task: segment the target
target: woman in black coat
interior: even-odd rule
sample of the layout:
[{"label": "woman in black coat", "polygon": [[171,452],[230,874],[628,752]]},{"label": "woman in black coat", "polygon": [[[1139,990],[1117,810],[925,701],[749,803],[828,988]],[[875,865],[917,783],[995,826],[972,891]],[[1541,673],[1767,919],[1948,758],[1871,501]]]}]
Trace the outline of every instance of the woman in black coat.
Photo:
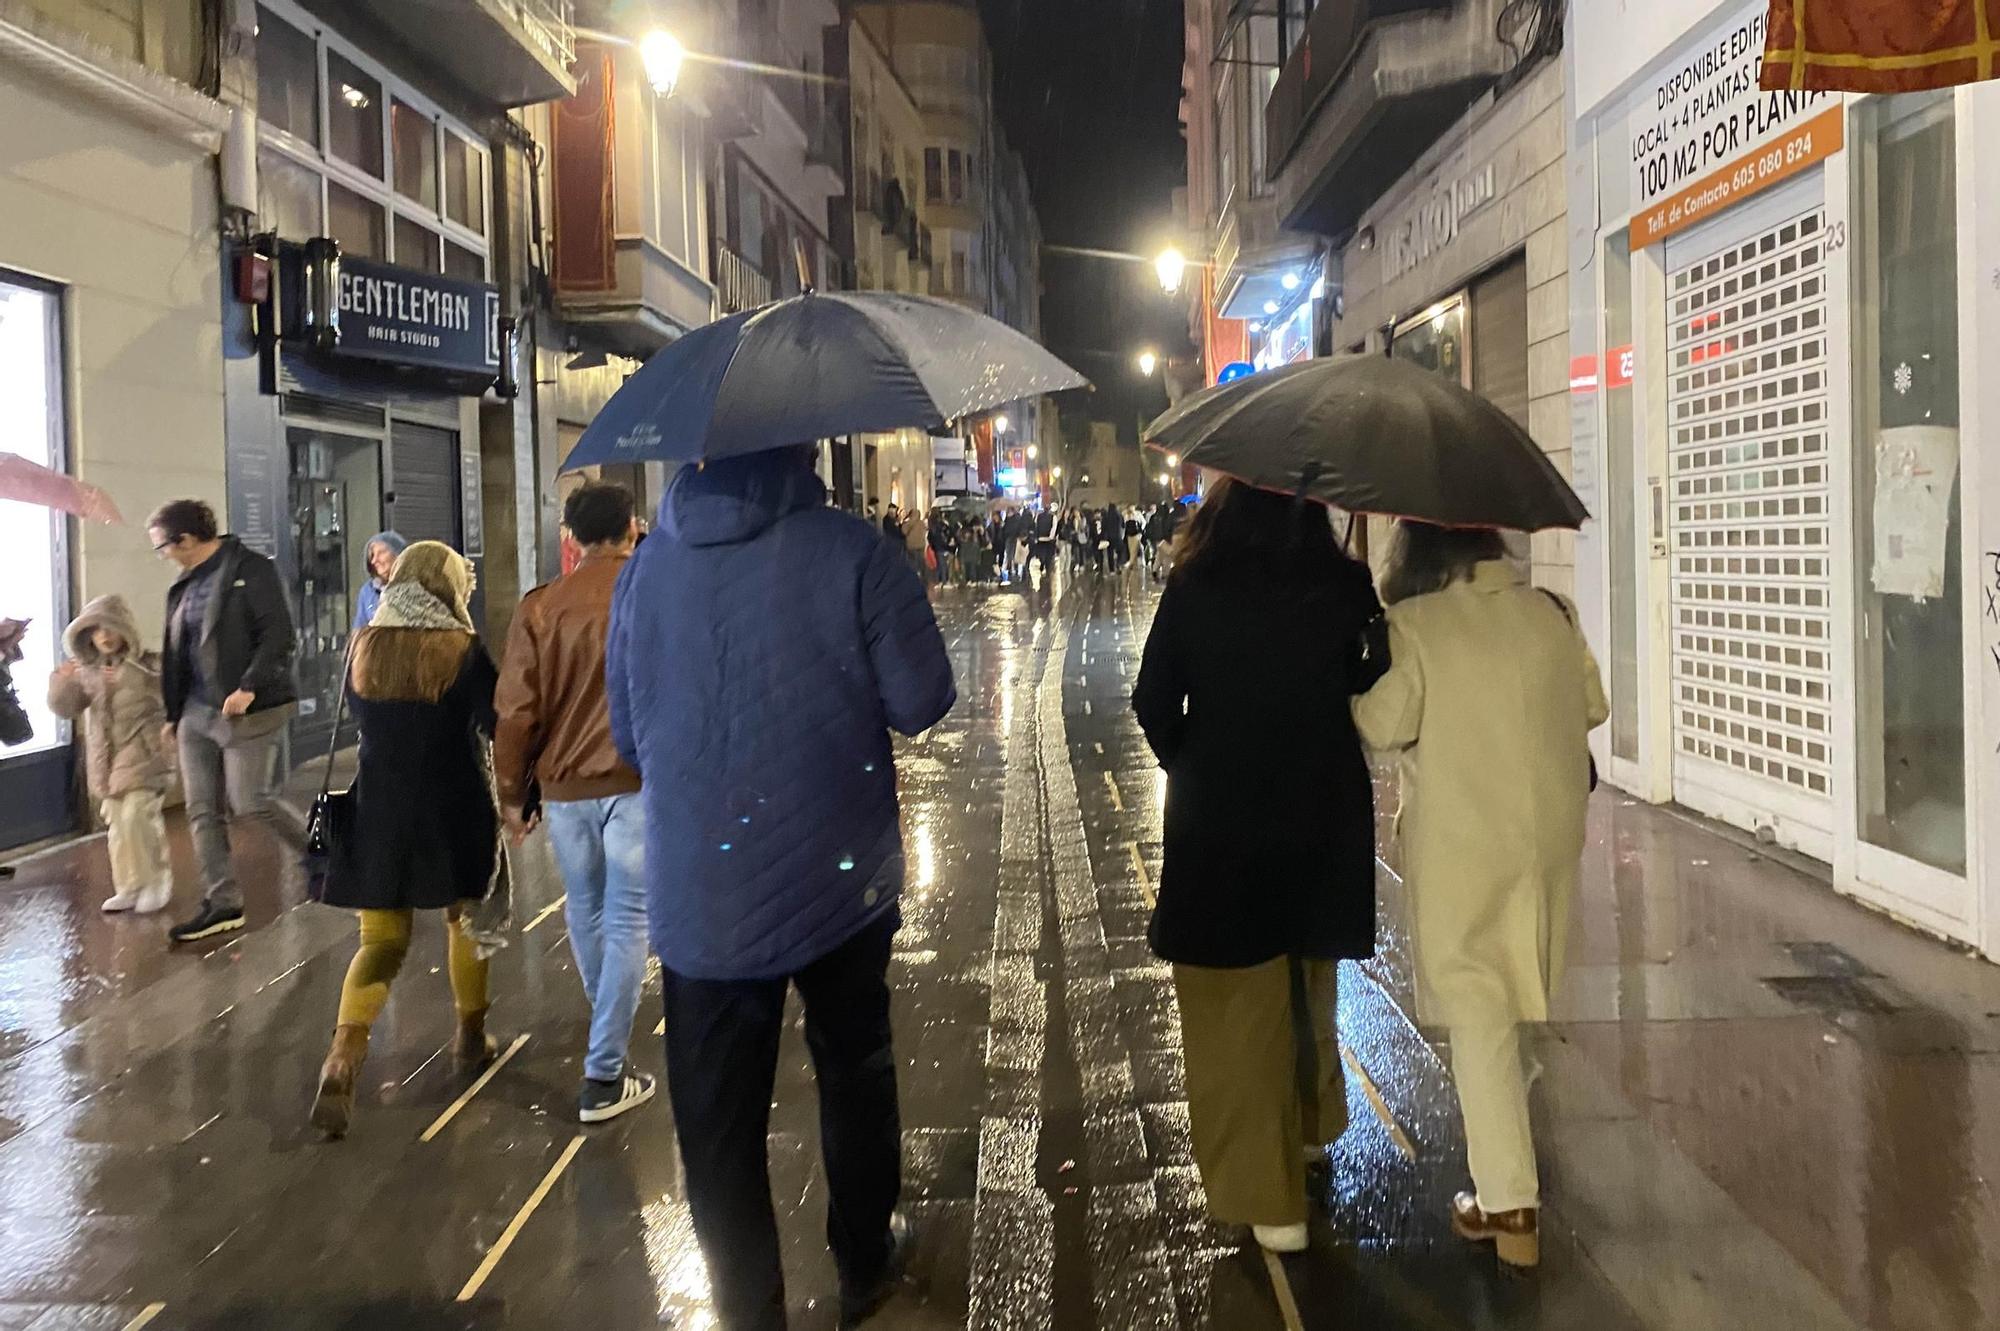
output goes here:
[{"label": "woman in black coat", "polygon": [[1345,1099],[1334,1032],[1334,962],[1371,955],[1374,941],[1374,831],[1370,774],[1350,714],[1350,695],[1367,690],[1384,666],[1364,644],[1380,607],[1366,568],[1338,549],[1324,507],[1225,480],[1212,490],[1187,534],[1148,638],[1133,702],[1138,719],[1168,778],[1163,871],[1149,937],[1155,953],[1172,964],[1182,1017],[1194,1148],[1214,1217],[1251,1225],[1266,1248],[1292,1252],[1305,1246],[1305,1149],[1331,1143],[1345,1127]]},{"label": "woman in black coat", "polygon": [[441,542],[413,543],[397,560],[370,628],[360,630],[353,648],[347,695],[361,732],[353,827],[334,844],[321,902],[360,913],[360,944],[346,976],[331,1050],[323,1067],[310,1121],[329,1136],[344,1136],[351,1116],[354,1084],[370,1033],[408,951],[414,911],[439,908],[448,911],[448,969],[459,1024],[454,1056],[463,1071],[490,1061],[496,1048],[485,1030],[488,966],[463,928],[462,911],[489,894],[499,867],[499,818],[486,754],[494,724],[495,667],[473,629],[468,607],[473,581],[470,563]]}]

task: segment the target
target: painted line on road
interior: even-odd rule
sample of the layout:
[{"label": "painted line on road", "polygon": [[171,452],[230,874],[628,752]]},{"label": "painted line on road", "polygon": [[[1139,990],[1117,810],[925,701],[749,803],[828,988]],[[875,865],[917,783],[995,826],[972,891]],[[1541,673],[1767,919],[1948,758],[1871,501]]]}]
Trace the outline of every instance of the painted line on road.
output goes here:
[{"label": "painted line on road", "polygon": [[1102,774],[1115,810],[1121,813],[1125,811],[1125,807],[1120,789],[1112,773],[1107,771]]},{"label": "painted line on road", "polygon": [[1136,842],[1128,842],[1128,850],[1135,870],[1137,874],[1142,894],[1149,909],[1157,907],[1156,895],[1139,846]]},{"label": "painted line on road", "polygon": [[586,1138],[580,1134],[573,1138],[511,1221],[456,1297],[457,1302],[466,1302],[474,1298],[536,1210],[583,1145]]},{"label": "painted line on road", "polygon": [[1260,1246],[1260,1251],[1271,1280],[1274,1294],[1278,1303],[1287,1331],[1304,1331],[1304,1324],[1288,1277],[1281,1262],[1276,1254]]},{"label": "painted line on road", "polygon": [[419,1143],[427,1143],[434,1139],[452,1120],[497,1074],[501,1069],[530,1039],[530,1033],[522,1032],[507,1048],[420,1136]]},{"label": "painted line on road", "polygon": [[145,1306],[140,1312],[124,1325],[121,1331],[139,1331],[153,1322],[166,1307],[166,1303],[156,1301]]},{"label": "painted line on road", "polygon": [[535,915],[523,929],[523,934],[530,932],[565,905],[567,899],[565,892]]},{"label": "painted line on road", "polygon": [[1360,1080],[1369,1103],[1393,1142],[1408,1160],[1415,1161],[1416,1153],[1413,1144],[1405,1132],[1396,1122],[1378,1088],[1349,1046],[1341,1044],[1341,1055],[1348,1068]]}]

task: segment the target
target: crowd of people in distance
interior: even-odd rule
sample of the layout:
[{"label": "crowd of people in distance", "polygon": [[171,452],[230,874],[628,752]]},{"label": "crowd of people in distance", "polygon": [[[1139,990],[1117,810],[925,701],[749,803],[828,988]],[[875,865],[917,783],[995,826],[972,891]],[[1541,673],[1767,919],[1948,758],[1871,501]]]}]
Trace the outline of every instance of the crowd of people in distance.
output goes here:
[{"label": "crowd of people in distance", "polygon": [[1073,573],[1116,576],[1142,568],[1156,581],[1164,581],[1170,567],[1173,543],[1188,514],[1188,506],[1176,500],[1123,512],[1114,502],[1100,508],[996,505],[984,513],[936,506],[927,513],[892,503],[881,512],[871,503],[866,516],[881,525],[885,538],[901,545],[914,568],[933,586],[1005,586],[1025,583],[1036,565],[1046,578],[1062,560]]}]

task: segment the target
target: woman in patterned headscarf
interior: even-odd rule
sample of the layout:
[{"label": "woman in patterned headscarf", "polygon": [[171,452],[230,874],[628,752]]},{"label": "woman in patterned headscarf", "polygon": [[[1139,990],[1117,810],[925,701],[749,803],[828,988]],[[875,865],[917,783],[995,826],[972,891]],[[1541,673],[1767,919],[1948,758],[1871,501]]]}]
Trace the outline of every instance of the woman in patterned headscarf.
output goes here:
[{"label": "woman in patterned headscarf", "polygon": [[355,1081],[372,1028],[407,953],[415,910],[440,908],[448,912],[448,970],[459,1022],[454,1055],[462,1071],[480,1067],[494,1056],[495,1043],[485,1032],[488,966],[465,929],[464,910],[487,895],[498,871],[498,815],[484,751],[494,725],[495,669],[474,628],[468,606],[475,579],[469,561],[443,543],[420,540],[398,556],[371,624],[355,637],[347,698],[362,731],[352,831],[335,843],[321,901],[360,912],[360,943],[343,985],[338,1022],[312,1110],[311,1123],[331,1137],[344,1136],[351,1118]]}]

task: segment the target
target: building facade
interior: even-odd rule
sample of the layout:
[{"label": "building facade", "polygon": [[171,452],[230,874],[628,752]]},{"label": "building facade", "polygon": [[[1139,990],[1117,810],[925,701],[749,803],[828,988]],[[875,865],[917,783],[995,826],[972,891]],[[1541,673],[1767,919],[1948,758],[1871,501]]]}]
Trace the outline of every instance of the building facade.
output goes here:
[{"label": "building facade", "polygon": [[12,677],[36,731],[29,742],[0,751],[0,847],[24,844],[72,827],[76,813],[70,727],[44,710],[47,676],[60,659],[62,629],[84,600],[113,591],[127,598],[148,641],[158,643],[169,570],[151,552],[141,523],[161,497],[186,494],[225,507],[222,270],[215,162],[230,120],[201,54],[196,4],[159,2],[83,8],[53,0],[0,0],[0,122],[21,131],[0,136],[0,448],[103,487],[128,521],[122,526],[80,522],[47,509],[0,500],[0,565],[7,569],[0,616],[30,621]]},{"label": "building facade", "polygon": [[1829,864],[1836,889],[1925,928],[2000,957],[2000,796],[1990,762],[2000,738],[1993,550],[2000,549],[2000,475],[1969,442],[2000,409],[2000,383],[1967,371],[2000,336],[2000,256],[1995,167],[1972,150],[2000,135],[2000,89],[1989,83],[1938,93],[1861,97],[1757,91],[1765,5],[1675,0],[1651,6],[1578,7],[1570,40],[1569,269],[1577,488],[1598,518],[1578,540],[1578,598],[1608,678],[1614,713],[1598,759],[1611,780],[1647,800],[1679,802]]},{"label": "building facade", "polygon": [[294,599],[301,701],[291,734],[295,747],[314,748],[328,736],[370,532],[393,528],[409,539],[441,539],[466,553],[480,573],[475,616],[493,633],[537,572],[519,522],[533,502],[532,423],[520,412],[517,337],[524,293],[515,284],[529,239],[506,159],[510,108],[572,94],[573,39],[566,6],[542,8],[471,2],[461,6],[462,41],[439,44],[394,0],[259,0],[251,39],[222,45],[222,98],[255,124],[255,156],[245,179],[225,158],[224,206],[244,238],[227,246],[231,266],[262,264],[267,286],[251,291],[240,278],[223,294],[229,527],[248,544],[274,556]]},{"label": "building facade", "polygon": [[[929,138],[924,113],[873,30],[850,15],[842,27],[850,143],[845,221],[856,289],[929,295],[936,277],[935,250],[923,194],[924,149]],[[880,514],[890,506],[930,508],[936,493],[937,469],[933,446],[926,431],[912,429],[856,436],[835,443],[831,469],[837,481],[842,468],[850,478],[846,503],[856,511]]]},{"label": "building facade", "polygon": [[[894,85],[873,114],[884,125],[894,120],[918,134],[906,202],[920,211],[917,251],[922,273],[910,273],[915,289],[978,309],[1039,341],[1041,232],[1021,158],[1010,149],[992,108],[992,62],[979,9],[971,0],[865,0],[848,8],[846,21],[861,32],[849,42],[862,64],[886,63]],[[1017,501],[1046,493],[1049,481],[1041,442],[1046,404],[1036,399],[1005,404],[959,425],[979,484]]]}]

